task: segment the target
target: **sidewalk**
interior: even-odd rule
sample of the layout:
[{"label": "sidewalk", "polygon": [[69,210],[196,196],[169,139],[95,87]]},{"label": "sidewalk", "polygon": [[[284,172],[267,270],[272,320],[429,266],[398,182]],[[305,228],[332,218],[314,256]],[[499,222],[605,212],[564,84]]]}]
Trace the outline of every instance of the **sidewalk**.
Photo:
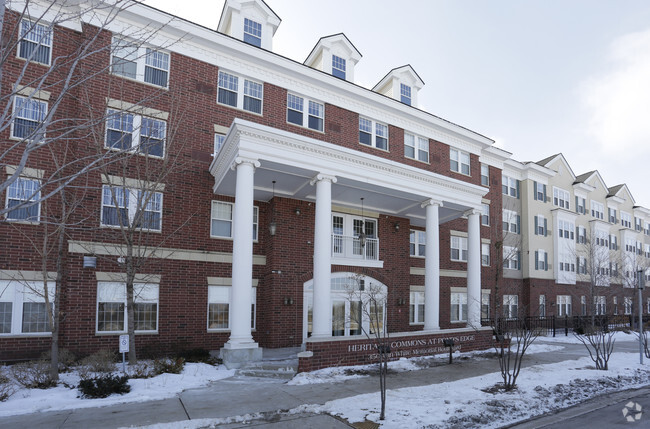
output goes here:
[{"label": "sidewalk", "polygon": [[[378,392],[378,379],[373,376],[349,380],[339,383],[288,385],[282,380],[236,376],[215,382],[208,387],[184,391],[178,397],[162,400],[103,407],[31,414],[0,418],[0,427],[15,428],[115,428],[148,425],[159,423],[178,422],[178,427],[183,427],[182,421],[210,418],[224,418],[249,414],[264,413],[265,418],[245,424],[236,423],[220,426],[225,428],[252,427],[277,429],[297,427],[332,428],[345,428],[350,426],[334,417],[323,415],[288,415],[277,412],[292,409],[304,404],[322,404],[331,400],[344,398],[366,393]],[[461,355],[453,364],[418,370],[387,375],[388,389],[429,385],[483,375],[499,371],[498,360],[478,359],[463,359]],[[563,344],[564,350],[527,355],[524,360],[524,366],[557,362],[584,357],[585,351],[583,345]]]}]

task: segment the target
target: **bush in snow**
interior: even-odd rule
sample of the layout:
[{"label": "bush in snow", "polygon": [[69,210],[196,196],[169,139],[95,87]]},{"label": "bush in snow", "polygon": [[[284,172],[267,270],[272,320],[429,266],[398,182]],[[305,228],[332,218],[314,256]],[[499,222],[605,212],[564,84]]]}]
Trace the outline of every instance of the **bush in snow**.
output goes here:
[{"label": "bush in snow", "polygon": [[122,394],[130,392],[130,387],[128,383],[128,377],[109,374],[104,374],[104,375],[97,377],[80,380],[79,387],[83,398],[105,398],[115,393]]},{"label": "bush in snow", "polygon": [[49,373],[50,367],[49,362],[41,360],[12,365],[11,372],[12,377],[21,385],[27,388],[36,388],[45,389],[56,386],[56,381],[52,380]]},{"label": "bush in snow", "polygon": [[1,374],[0,375],[0,402],[4,402],[15,392],[15,388],[13,384],[9,378]]},{"label": "bush in snow", "polygon": [[180,374],[184,368],[185,363],[185,359],[181,357],[174,359],[170,358],[166,358],[158,359],[154,361],[154,370],[156,374],[171,373],[176,374]]},{"label": "bush in snow", "polygon": [[99,352],[92,354],[81,360],[78,370],[79,374],[82,379],[88,379],[97,377],[103,374],[110,374],[116,370],[115,363],[118,355],[113,351],[107,350],[100,350]]}]

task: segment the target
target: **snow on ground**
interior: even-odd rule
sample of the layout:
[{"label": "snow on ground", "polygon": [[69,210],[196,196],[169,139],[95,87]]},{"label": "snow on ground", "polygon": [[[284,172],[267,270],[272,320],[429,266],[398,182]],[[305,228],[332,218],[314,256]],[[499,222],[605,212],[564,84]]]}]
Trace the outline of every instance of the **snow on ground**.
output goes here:
[{"label": "snow on ground", "polygon": [[22,388],[18,390],[6,402],[0,402],[0,416],[5,416],[43,411],[61,410],[112,405],[121,403],[140,402],[169,398],[187,389],[205,386],[213,381],[234,376],[235,370],[228,370],[223,366],[218,367],[201,363],[186,363],[184,369],[181,374],[163,374],[147,379],[130,379],[131,392],[123,395],[112,395],[106,398],[96,399],[83,399],[79,397],[80,393],[76,387],[79,383],[79,377],[76,372],[64,373],[60,374],[60,379],[63,385],[48,389],[30,389]]},{"label": "snow on ground", "polygon": [[[556,337],[548,336],[540,337],[536,340],[547,342],[565,343],[572,344],[581,344],[580,340],[570,331],[566,337],[563,330],[562,331],[558,330],[556,333]],[[616,342],[622,342],[633,341],[638,342],[638,337],[633,333],[626,333],[622,331],[617,331],[613,333],[613,337]]]}]

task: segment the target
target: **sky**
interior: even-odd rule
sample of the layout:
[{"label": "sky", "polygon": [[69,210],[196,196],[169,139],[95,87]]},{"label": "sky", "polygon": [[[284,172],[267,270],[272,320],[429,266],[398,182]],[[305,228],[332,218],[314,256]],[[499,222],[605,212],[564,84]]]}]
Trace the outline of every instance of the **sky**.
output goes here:
[{"label": "sky", "polygon": [[[493,139],[496,145],[512,153],[517,161],[537,161],[562,151],[576,175],[597,169],[609,187],[626,182],[637,204],[650,208],[650,178],[648,173],[650,154],[650,2],[645,0],[407,0],[400,2],[384,0],[265,0],[282,20],[273,40],[275,52],[300,62],[304,61],[320,37],[343,31],[363,56],[355,69],[355,82],[370,89],[392,68],[410,63],[426,84],[418,95],[420,108]],[[147,4],[216,30],[224,0],[144,0]]]}]

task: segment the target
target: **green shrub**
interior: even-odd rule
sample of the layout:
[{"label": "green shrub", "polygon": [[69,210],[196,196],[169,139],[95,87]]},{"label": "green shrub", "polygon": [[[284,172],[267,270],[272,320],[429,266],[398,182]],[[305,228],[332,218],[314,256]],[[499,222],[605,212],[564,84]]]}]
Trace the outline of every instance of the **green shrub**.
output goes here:
[{"label": "green shrub", "polygon": [[175,359],[168,358],[156,359],[154,362],[154,372],[157,374],[167,373],[180,374],[184,368],[185,362],[183,358],[180,357]]},{"label": "green shrub", "polygon": [[23,363],[19,363],[12,366],[11,373],[14,379],[21,385],[27,388],[35,388],[46,389],[57,385],[56,381],[52,380],[49,373],[50,367],[49,362],[39,360]]},{"label": "green shrub", "polygon": [[116,393],[118,394],[122,394],[130,392],[130,386],[128,383],[128,377],[109,374],[106,374],[101,376],[87,379],[82,379],[79,384],[79,389],[81,392],[83,398],[104,398]]}]

